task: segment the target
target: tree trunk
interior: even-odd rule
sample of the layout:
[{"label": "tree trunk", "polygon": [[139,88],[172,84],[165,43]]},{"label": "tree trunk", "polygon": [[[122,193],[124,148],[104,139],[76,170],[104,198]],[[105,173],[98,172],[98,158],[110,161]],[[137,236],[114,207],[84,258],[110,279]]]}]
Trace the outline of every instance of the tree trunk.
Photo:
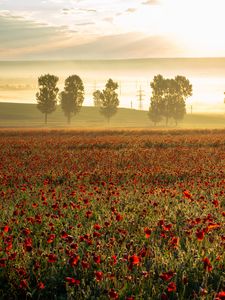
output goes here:
[{"label": "tree trunk", "polygon": [[45,124],[47,124],[47,113],[45,113]]},{"label": "tree trunk", "polygon": [[166,117],[166,128],[168,125],[168,119],[169,119],[167,115]]},{"label": "tree trunk", "polygon": [[72,123],[71,122],[71,117],[70,113],[68,113],[67,120],[68,124]]}]

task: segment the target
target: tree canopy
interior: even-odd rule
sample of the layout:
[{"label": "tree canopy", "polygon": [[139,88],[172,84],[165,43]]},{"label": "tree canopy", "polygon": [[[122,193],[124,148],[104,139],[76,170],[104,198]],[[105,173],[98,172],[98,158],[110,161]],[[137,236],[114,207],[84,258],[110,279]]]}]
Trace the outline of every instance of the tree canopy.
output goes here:
[{"label": "tree canopy", "polygon": [[36,93],[36,97],[37,101],[38,102],[37,107],[41,112],[45,114],[45,122],[47,125],[47,118],[48,114],[52,113],[56,108],[57,102],[57,95],[59,91],[59,90],[56,85],[59,79],[58,77],[54,75],[46,74],[47,75],[43,75],[38,78],[39,92]]},{"label": "tree canopy", "polygon": [[116,91],[118,88],[118,83],[113,81],[114,80],[110,79],[106,82],[105,88],[102,92],[98,90],[95,92],[93,93],[95,94],[94,97],[97,95],[100,100],[100,113],[103,114],[108,121],[109,122],[112,116],[116,114],[117,110],[118,105],[119,107],[119,102],[118,95]]},{"label": "tree canopy", "polygon": [[186,113],[186,99],[192,95],[192,86],[187,78],[183,76],[177,76],[173,79],[166,79],[161,75],[156,75],[150,85],[152,89],[152,94],[150,106],[149,111],[149,118],[155,123],[160,122],[164,117],[167,125],[169,119],[173,118],[177,124],[178,121],[183,119],[183,118]]},{"label": "tree canopy", "polygon": [[72,122],[71,121],[71,114],[77,114],[82,106],[84,99],[84,87],[83,83],[81,79],[78,75],[73,75],[68,77],[65,81],[64,92],[63,90],[60,94],[61,106],[64,113],[67,118],[68,123]]},{"label": "tree canopy", "polygon": [[102,92],[99,90],[97,90],[93,92],[94,106],[97,107],[101,107],[102,101]]}]

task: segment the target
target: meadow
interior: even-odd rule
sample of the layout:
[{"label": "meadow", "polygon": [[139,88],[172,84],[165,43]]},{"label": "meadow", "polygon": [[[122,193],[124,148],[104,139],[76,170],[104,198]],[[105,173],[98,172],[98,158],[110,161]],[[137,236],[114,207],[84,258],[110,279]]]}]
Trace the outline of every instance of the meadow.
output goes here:
[{"label": "meadow", "polygon": [[[72,117],[70,126],[68,125],[67,120],[59,104],[56,110],[51,114],[49,114],[47,128],[52,129],[61,128],[66,129],[81,129],[92,128],[99,129],[128,128],[132,129],[137,128],[155,128],[155,126],[148,116],[148,111],[143,111],[125,108],[118,108],[118,112],[111,119],[109,124],[102,114],[100,114],[98,107],[90,107],[84,106],[78,114]],[[37,104],[13,103],[0,103],[0,128],[45,128],[44,120],[44,116],[37,108]],[[223,113],[217,114],[187,113],[182,121],[181,120],[176,127],[174,120],[170,120],[168,127],[171,128],[196,129],[224,129],[225,118]],[[165,120],[164,122],[159,123],[156,128],[165,128]]]},{"label": "meadow", "polygon": [[176,299],[183,300],[194,299],[217,300],[225,299],[225,188],[225,130],[103,130],[1,129],[0,136],[0,299],[127,299]]}]

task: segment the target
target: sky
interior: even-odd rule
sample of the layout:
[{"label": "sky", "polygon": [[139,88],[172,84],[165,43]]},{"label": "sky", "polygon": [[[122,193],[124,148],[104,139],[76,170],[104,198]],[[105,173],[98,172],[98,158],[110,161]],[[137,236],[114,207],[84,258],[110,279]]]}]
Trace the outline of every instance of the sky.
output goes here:
[{"label": "sky", "polygon": [[225,38],[224,34],[225,22],[224,14],[225,0],[110,0],[39,0],[34,1],[26,0],[0,0],[0,60],[41,59],[112,59],[135,58],[166,57],[225,57]]}]

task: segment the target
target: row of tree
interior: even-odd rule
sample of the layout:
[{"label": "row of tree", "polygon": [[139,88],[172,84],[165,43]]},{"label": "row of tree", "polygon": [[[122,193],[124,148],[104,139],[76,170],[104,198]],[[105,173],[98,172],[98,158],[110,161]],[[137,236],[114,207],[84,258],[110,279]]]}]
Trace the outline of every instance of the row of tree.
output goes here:
[{"label": "row of tree", "polygon": [[[49,114],[56,110],[58,98],[60,101],[61,107],[66,117],[69,125],[71,121],[71,116],[77,114],[80,110],[82,106],[84,99],[84,87],[83,83],[81,79],[78,75],[73,75],[68,77],[65,81],[64,89],[60,94],[57,85],[59,78],[53,75],[47,74],[38,78],[39,92],[36,93],[36,98],[38,102],[37,107],[45,116],[45,123],[47,124],[48,113]],[[105,86],[105,89],[102,91],[98,90],[93,93],[94,100],[97,107],[97,101],[100,108],[100,112],[107,118],[108,122],[113,115],[117,112],[117,108],[119,105],[118,93],[117,95],[116,91],[119,85],[111,79],[109,79]]]},{"label": "row of tree", "polygon": [[[166,79],[161,75],[157,75],[150,84],[152,91],[152,95],[148,114],[150,119],[156,124],[164,119],[165,119],[167,125],[170,118],[174,119],[176,123],[183,118],[186,112],[186,99],[192,95],[192,86],[187,78],[183,76],[177,76],[173,79]],[[77,75],[69,76],[65,81],[64,89],[60,94],[57,85],[59,78],[53,75],[47,74],[38,78],[39,92],[36,93],[36,98],[38,103],[37,107],[45,116],[45,123],[47,123],[48,114],[52,113],[56,108],[58,99],[60,100],[61,107],[69,124],[71,121],[71,116],[77,114],[81,109],[84,99],[84,86],[81,78]],[[111,117],[116,113],[119,105],[118,95],[116,91],[119,85],[110,78],[102,91],[98,90],[94,91],[93,95],[94,101],[94,105],[99,107],[100,111],[109,122]]]}]

